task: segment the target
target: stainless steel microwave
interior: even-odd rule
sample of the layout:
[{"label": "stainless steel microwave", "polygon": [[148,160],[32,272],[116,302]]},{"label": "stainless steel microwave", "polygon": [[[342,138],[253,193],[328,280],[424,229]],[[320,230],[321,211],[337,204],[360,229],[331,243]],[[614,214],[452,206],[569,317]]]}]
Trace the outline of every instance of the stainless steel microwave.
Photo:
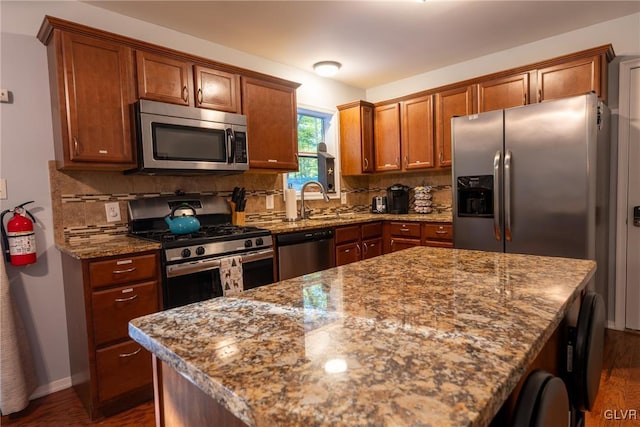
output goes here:
[{"label": "stainless steel microwave", "polygon": [[182,106],[146,100],[140,100],[134,105],[137,139],[138,167],[125,173],[159,174],[172,175],[212,173],[240,173],[249,169],[246,126],[246,116],[242,115],[198,108]]}]

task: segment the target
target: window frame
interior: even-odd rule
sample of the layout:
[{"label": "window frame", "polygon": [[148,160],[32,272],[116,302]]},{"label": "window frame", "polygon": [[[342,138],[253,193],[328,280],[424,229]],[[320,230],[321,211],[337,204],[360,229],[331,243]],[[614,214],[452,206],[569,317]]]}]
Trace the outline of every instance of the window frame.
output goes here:
[{"label": "window frame", "polygon": [[[335,193],[328,193],[329,199],[339,199],[341,194],[340,177],[340,167],[339,148],[337,135],[338,123],[338,114],[337,110],[330,110],[325,108],[298,104],[297,108],[296,115],[301,114],[325,118],[326,127],[324,135],[324,141],[327,146],[327,152],[335,158],[334,162],[335,186]],[[305,200],[321,200],[323,198],[320,192],[305,191]],[[283,191],[288,188],[288,172],[282,174]],[[296,190],[296,200],[300,200],[300,191]],[[305,152],[305,154],[314,154],[313,157],[317,157],[317,153],[311,153]],[[299,157],[299,152],[296,151],[297,157]]]}]

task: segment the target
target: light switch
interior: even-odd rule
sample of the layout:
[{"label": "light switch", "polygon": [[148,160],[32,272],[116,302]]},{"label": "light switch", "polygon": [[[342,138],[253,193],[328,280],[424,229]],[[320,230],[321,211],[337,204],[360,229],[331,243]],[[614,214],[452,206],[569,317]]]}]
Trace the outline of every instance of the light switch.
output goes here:
[{"label": "light switch", "polygon": [[341,192],[341,204],[347,204],[347,193],[345,192]]},{"label": "light switch", "polygon": [[0,178],[0,199],[5,200],[8,198],[7,191],[7,185],[6,178]]},{"label": "light switch", "polygon": [[266,195],[266,209],[271,210],[269,209],[274,209],[274,195],[270,194],[268,195]]},{"label": "light switch", "polygon": [[116,222],[121,221],[121,216],[119,204],[118,202],[111,202],[109,203],[105,203],[106,216],[107,222]]},{"label": "light switch", "polygon": [[0,102],[4,103],[8,103],[9,101],[9,93],[8,89],[3,89],[5,88],[1,89],[0,90]]}]

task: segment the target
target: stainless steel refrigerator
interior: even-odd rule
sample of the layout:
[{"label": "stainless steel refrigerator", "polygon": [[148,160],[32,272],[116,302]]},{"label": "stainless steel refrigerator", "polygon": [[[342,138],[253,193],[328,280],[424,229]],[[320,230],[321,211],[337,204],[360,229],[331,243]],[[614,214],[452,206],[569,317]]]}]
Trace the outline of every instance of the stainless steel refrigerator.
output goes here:
[{"label": "stainless steel refrigerator", "polygon": [[595,259],[598,264],[594,288],[607,300],[609,205],[609,110],[592,93],[575,97],[456,118],[452,118],[454,248],[588,259]]}]

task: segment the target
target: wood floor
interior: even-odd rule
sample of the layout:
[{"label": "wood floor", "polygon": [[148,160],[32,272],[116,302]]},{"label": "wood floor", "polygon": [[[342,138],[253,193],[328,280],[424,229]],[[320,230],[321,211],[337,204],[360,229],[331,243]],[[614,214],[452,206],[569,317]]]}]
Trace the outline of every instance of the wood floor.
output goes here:
[{"label": "wood floor", "polygon": [[[600,388],[594,409],[586,417],[586,427],[623,427],[640,426],[640,334],[636,333],[607,330],[605,345],[605,356]],[[26,410],[21,413],[2,417],[0,421],[1,426],[40,426],[44,427],[71,426],[90,426],[95,425],[119,427],[126,426],[137,427],[154,426],[154,413],[153,402],[149,402],[130,410],[105,419],[91,422],[72,389],[67,389],[33,401]]]}]

